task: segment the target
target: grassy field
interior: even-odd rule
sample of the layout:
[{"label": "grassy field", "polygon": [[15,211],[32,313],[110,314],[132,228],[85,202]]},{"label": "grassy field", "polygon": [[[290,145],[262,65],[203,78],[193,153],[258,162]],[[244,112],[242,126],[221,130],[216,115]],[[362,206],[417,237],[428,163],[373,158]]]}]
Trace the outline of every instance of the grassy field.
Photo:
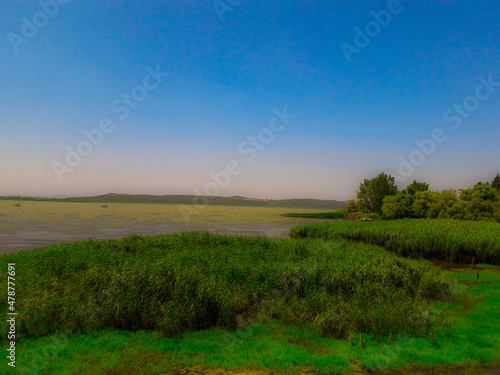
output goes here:
[{"label": "grassy field", "polygon": [[311,238],[334,239],[343,238],[378,245],[403,256],[410,256],[416,258],[435,259],[464,264],[477,263],[500,264],[500,225],[496,223],[476,221],[464,221],[449,219],[403,219],[403,220],[369,222],[347,222],[314,224],[295,227],[291,230],[291,238]]}]

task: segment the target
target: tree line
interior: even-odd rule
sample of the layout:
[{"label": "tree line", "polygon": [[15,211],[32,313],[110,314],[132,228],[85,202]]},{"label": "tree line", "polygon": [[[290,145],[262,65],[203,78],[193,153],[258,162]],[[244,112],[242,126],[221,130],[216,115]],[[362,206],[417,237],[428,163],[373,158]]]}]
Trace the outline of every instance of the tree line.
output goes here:
[{"label": "tree line", "polygon": [[415,180],[404,189],[399,191],[393,176],[381,172],[377,177],[370,179],[365,179],[360,185],[357,195],[357,199],[348,201],[344,209],[345,213],[354,218],[364,216],[375,218],[389,219],[412,218],[450,218],[466,220],[483,220],[500,222],[500,174],[495,175],[491,183],[479,182],[470,189],[465,189],[458,193],[455,189],[448,189],[441,192],[429,190],[429,184]]}]

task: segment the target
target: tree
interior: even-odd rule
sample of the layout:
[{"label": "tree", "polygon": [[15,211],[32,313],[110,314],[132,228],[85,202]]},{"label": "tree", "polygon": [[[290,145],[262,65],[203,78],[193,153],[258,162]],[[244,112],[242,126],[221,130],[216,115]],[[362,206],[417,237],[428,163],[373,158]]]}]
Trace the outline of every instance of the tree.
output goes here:
[{"label": "tree", "polygon": [[351,213],[357,211],[357,202],[354,200],[349,200],[346,204],[344,208],[346,214],[347,213]]},{"label": "tree", "polygon": [[401,209],[401,205],[399,201],[399,194],[394,196],[388,196],[384,197],[383,202],[382,210],[383,214],[383,218],[388,219],[396,219],[403,218],[404,214]]},{"label": "tree", "polygon": [[500,175],[498,172],[496,176],[493,180],[491,184],[491,186],[498,190],[500,190]]},{"label": "tree", "polygon": [[449,218],[450,216],[450,210],[458,200],[457,198],[457,194],[456,190],[452,189],[447,189],[442,192],[440,198],[439,204],[440,208],[440,211],[438,217],[443,218]]},{"label": "tree", "polygon": [[429,184],[422,182],[418,182],[414,179],[413,182],[406,187],[402,192],[397,194],[401,196],[399,198],[399,203],[401,207],[400,210],[402,217],[406,217],[410,218],[417,217],[413,209],[413,204],[416,198],[416,194],[420,192],[429,191]]},{"label": "tree", "polygon": [[414,180],[407,188],[399,192],[394,196],[386,196],[383,201],[382,211],[384,217],[388,219],[410,218],[417,217],[413,209],[413,205],[417,193],[429,190],[429,184]]},{"label": "tree", "polygon": [[494,203],[494,207],[493,218],[498,222],[500,222],[500,200]]},{"label": "tree", "polygon": [[438,218],[441,208],[439,204],[441,196],[440,192],[428,191],[417,192],[413,206],[413,212],[415,213],[415,217],[420,218]]},{"label": "tree", "polygon": [[395,178],[392,176],[381,172],[378,176],[370,180],[366,179],[360,185],[359,191],[357,193],[358,205],[363,212],[373,212],[382,215],[382,209],[383,201],[386,196],[392,196],[397,195],[398,189],[395,183]]},{"label": "tree", "polygon": [[495,201],[497,200],[496,194],[496,190],[488,184],[478,184],[473,187],[473,188],[471,192],[471,196],[472,198],[476,198],[480,200],[484,200]]},{"label": "tree", "polygon": [[500,212],[496,212],[500,206],[498,191],[487,183],[477,184],[471,189],[464,190],[460,198],[449,210],[449,217],[465,220],[485,220],[496,221],[500,216]]},{"label": "tree", "polygon": [[413,182],[407,186],[407,188],[402,191],[403,193],[408,194],[414,195],[418,192],[425,191],[429,190],[429,184],[422,182],[418,182],[414,179]]}]

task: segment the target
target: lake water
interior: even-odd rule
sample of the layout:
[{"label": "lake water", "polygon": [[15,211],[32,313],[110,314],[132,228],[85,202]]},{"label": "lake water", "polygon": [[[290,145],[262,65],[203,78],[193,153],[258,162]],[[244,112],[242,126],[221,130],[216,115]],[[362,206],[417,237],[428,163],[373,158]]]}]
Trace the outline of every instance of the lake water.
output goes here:
[{"label": "lake water", "polygon": [[263,208],[255,207],[242,207],[208,206],[189,218],[189,224],[177,205],[158,204],[108,204],[103,208],[101,204],[52,202],[21,202],[21,207],[14,206],[15,202],[0,200],[0,253],[7,253],[43,247],[55,244],[94,239],[117,239],[133,234],[148,236],[194,231],[207,231],[218,234],[277,237],[288,237],[288,232],[292,227],[303,224],[328,221],[323,220],[296,218],[286,218],[279,215],[288,212],[320,212],[316,210]]}]

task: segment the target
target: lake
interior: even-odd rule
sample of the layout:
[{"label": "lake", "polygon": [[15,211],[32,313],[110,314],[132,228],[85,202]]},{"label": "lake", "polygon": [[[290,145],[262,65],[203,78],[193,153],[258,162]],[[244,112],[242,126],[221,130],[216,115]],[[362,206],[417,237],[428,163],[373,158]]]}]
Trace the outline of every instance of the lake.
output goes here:
[{"label": "lake", "polygon": [[[325,212],[317,209],[292,209],[261,207],[221,206],[205,206],[190,215],[192,206],[184,207],[184,217],[179,205],[157,204],[111,203],[107,204],[95,203],[21,201],[0,200],[0,254],[48,246],[54,244],[95,239],[120,238],[132,234],[149,236],[190,231],[200,231],[205,230],[214,233],[234,235],[261,235],[269,237],[287,237],[289,229],[297,225],[332,220],[326,220],[282,217],[281,214],[290,212],[305,213]],[[18,202],[21,206],[14,206]]]}]

